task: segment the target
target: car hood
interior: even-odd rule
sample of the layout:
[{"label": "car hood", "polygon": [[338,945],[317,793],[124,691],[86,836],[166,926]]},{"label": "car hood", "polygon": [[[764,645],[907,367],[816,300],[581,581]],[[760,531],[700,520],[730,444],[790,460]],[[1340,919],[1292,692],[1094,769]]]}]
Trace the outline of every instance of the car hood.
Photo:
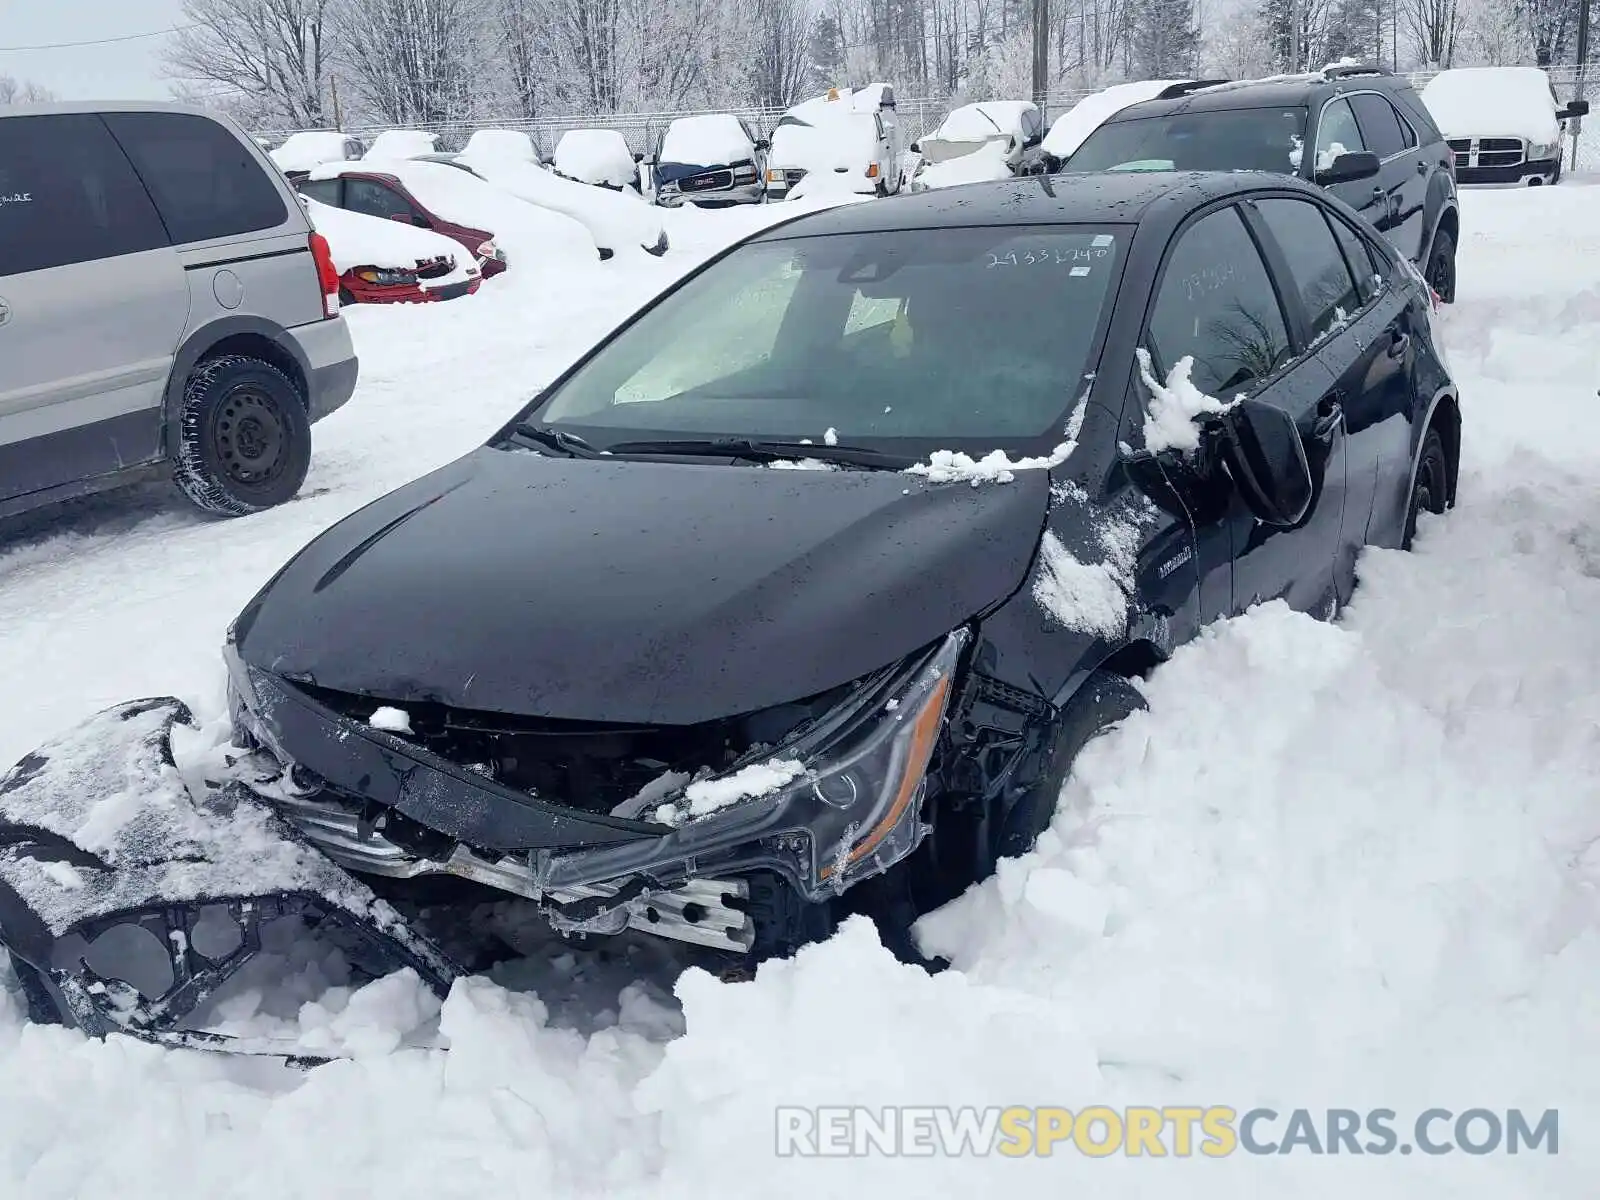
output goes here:
[{"label": "car hood", "polygon": [[897,660],[1002,601],[1022,585],[1035,553],[1049,502],[1048,472],[1021,471],[1006,485],[933,484],[915,475],[881,471],[784,470],[741,464],[568,459],[486,447],[361,509],[308,544],[248,605],[234,626],[238,652],[251,665],[308,684],[395,702],[428,701],[477,710],[587,721],[683,725],[744,713],[818,694]]}]

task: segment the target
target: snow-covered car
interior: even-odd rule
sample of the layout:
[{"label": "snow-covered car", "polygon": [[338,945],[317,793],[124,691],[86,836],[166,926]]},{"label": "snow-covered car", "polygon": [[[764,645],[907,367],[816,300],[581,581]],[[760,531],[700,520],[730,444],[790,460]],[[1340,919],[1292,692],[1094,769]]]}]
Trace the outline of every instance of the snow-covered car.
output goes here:
[{"label": "snow-covered car", "polygon": [[1066,163],[1088,137],[1096,131],[1105,121],[1133,104],[1155,99],[1171,87],[1192,84],[1197,81],[1169,79],[1138,81],[1114,85],[1080,99],[1073,107],[1054,120],[1043,140],[1042,146],[1050,170],[1056,170]]},{"label": "snow-covered car", "polygon": [[891,88],[882,83],[859,89],[837,88],[790,108],[776,123],[767,157],[766,190],[769,201],[835,192],[884,196],[900,191],[903,180],[902,166],[906,148]]},{"label": "snow-covered car", "polygon": [[[187,1016],[250,959],[278,917],[354,929],[364,978],[408,967],[438,994],[496,961],[483,911],[500,900],[544,944],[644,932],[698,946],[699,961],[745,971],[868,916],[889,949],[918,961],[910,927],[1043,837],[1081,750],[1147,705],[1138,682],[1217,621],[1254,618],[1258,602],[1326,619],[1351,595],[1363,545],[1400,550],[1454,501],[1461,429],[1456,386],[1436,355],[1424,283],[1349,209],[1303,179],[1214,171],[1174,189],[1171,176],[1135,172],[974,187],[961,206],[931,196],[811,213],[733,245],[648,305],[517,410],[486,442],[326,527],[265,582],[224,635],[231,744],[201,764],[182,751],[210,739],[176,697],[125,702],[40,746],[0,783],[0,933],[32,1017],[181,1045]],[[108,981],[90,950],[125,925],[129,973]],[[1173,690],[1177,720],[1209,700]],[[1268,651],[1295,627],[1274,616]]]},{"label": "snow-covered car", "polygon": [[756,203],[765,199],[765,154],[769,142],[755,134],[740,117],[727,113],[684,116],[672,121],[662,135],[652,167],[658,204],[672,208],[687,202],[706,207]]},{"label": "snow-covered car", "polygon": [[269,153],[269,157],[291,180],[302,176],[324,163],[356,160],[362,157],[366,148],[359,139],[337,131],[304,131],[292,134],[278,147]]},{"label": "snow-covered car", "polygon": [[915,191],[1011,176],[1045,173],[1050,163],[1042,146],[1044,131],[1042,112],[1032,101],[985,101],[964,105],[950,112],[935,133],[912,144],[911,149],[917,160],[910,177],[911,190]]},{"label": "snow-covered car", "polygon": [[514,266],[524,269],[597,262],[600,253],[586,227],[571,218],[523,201],[468,171],[450,165],[416,160],[365,161],[322,165],[297,187],[302,193],[332,206],[435,231],[460,243],[475,255],[486,279]]},{"label": "snow-covered car", "polygon": [[632,152],[623,134],[615,129],[586,128],[569,130],[563,133],[556,146],[553,158],[553,169],[562,176],[577,182],[618,191],[630,189],[637,193],[643,192],[639,166],[643,156]]},{"label": "snow-covered car", "polygon": [[1546,72],[1536,67],[1484,67],[1443,70],[1422,88],[1421,99],[1446,139],[1453,157],[1457,183],[1524,183],[1531,186],[1558,183],[1562,172],[1562,143],[1569,120],[1588,114],[1589,102],[1578,99],[1562,107]]},{"label": "snow-covered car", "polygon": [[374,160],[417,159],[436,152],[439,134],[414,130],[386,130],[378,134],[363,157]]},{"label": "snow-covered car", "polygon": [[427,302],[448,300],[477,292],[483,277],[476,258],[455,240],[429,230],[333,207],[302,196],[314,228],[326,238],[340,281],[340,299],[343,304]]},{"label": "snow-covered car", "polygon": [[642,250],[657,257],[666,252],[670,243],[660,211],[630,193],[593,187],[556,174],[539,162],[530,142],[518,143],[501,138],[472,142],[454,158],[455,166],[470,170],[489,183],[519,199],[576,220],[589,231],[603,260],[621,251]]},{"label": "snow-covered car", "polygon": [[478,130],[471,134],[459,153],[461,156],[490,158],[502,161],[525,161],[535,163],[545,162],[534,136],[526,131],[490,128]]}]

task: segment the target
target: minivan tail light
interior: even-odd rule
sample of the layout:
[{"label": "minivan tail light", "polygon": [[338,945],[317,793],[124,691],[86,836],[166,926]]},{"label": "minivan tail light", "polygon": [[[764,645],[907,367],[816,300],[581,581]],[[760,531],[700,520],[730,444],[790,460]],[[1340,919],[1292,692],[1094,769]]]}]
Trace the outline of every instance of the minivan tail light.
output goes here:
[{"label": "minivan tail light", "polygon": [[340,309],[339,292],[340,288],[339,273],[332,257],[330,246],[322,233],[313,231],[309,236],[309,246],[315,262],[322,296],[325,320],[337,316]]},{"label": "minivan tail light", "polygon": [[866,170],[866,177],[870,179],[876,179],[881,171],[878,162],[872,162]]}]

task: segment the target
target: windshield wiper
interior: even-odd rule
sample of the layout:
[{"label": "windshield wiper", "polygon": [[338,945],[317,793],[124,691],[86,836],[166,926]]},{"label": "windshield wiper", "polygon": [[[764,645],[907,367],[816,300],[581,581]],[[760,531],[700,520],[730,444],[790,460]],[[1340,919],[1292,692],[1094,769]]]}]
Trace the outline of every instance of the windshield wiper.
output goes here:
[{"label": "windshield wiper", "polygon": [[724,457],[764,462],[806,458],[886,470],[901,470],[915,463],[913,458],[855,446],[744,438],[717,438],[713,439],[674,439],[631,441],[613,444],[609,449],[612,455],[649,454]]},{"label": "windshield wiper", "polygon": [[601,452],[579,436],[532,422],[520,422],[513,428],[513,433],[547,448],[556,450],[575,458],[593,458],[601,456]]}]

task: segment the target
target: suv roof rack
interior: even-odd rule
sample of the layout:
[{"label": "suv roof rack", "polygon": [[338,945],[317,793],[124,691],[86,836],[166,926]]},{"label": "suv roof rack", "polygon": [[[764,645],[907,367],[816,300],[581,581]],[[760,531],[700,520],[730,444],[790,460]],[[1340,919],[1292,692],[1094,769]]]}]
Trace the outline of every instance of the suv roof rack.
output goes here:
[{"label": "suv roof rack", "polygon": [[1346,64],[1329,65],[1320,73],[1329,80],[1372,75],[1381,76],[1393,76],[1394,72],[1378,64]]},{"label": "suv roof rack", "polygon": [[1204,79],[1176,83],[1164,89],[1156,95],[1154,99],[1174,99],[1201,89],[1233,81],[1226,79]]}]

